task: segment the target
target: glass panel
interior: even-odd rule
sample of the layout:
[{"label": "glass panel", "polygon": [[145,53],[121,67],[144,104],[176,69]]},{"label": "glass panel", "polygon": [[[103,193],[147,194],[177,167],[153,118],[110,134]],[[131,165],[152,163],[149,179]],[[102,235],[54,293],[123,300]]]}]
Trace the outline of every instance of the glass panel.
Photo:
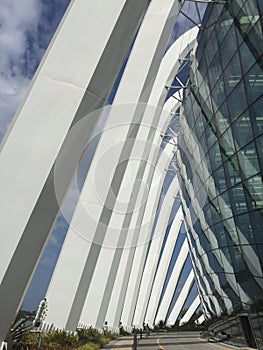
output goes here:
[{"label": "glass panel", "polygon": [[244,178],[247,178],[260,172],[260,167],[258,162],[258,158],[256,150],[256,147],[254,142],[252,142],[238,152],[238,156],[241,169],[242,173],[244,176]]},{"label": "glass panel", "polygon": [[249,107],[250,118],[251,120],[252,126],[254,133],[255,136],[259,135],[263,133],[263,98],[260,98],[258,101]]},{"label": "glass panel", "polygon": [[248,143],[253,139],[253,134],[250,119],[249,114],[250,113],[246,112],[233,123],[232,128],[233,136],[235,141],[236,149],[242,148],[242,146],[247,144]]},{"label": "glass panel", "polygon": [[212,102],[210,92],[209,95],[207,98],[204,102],[202,106],[203,110],[203,112],[206,116],[208,119],[209,120],[213,117],[214,113],[213,104]]},{"label": "glass panel", "polygon": [[231,129],[230,128],[219,138],[221,151],[226,157],[226,158],[231,156],[236,152],[232,135]]},{"label": "glass panel", "polygon": [[243,187],[241,183],[233,187],[234,188],[229,189],[229,194],[232,200],[233,206],[233,210],[234,210],[236,214],[247,212],[247,205]]},{"label": "glass panel", "polygon": [[[249,214],[253,228],[253,232],[254,238],[256,243],[262,243],[263,245],[263,236],[262,232],[263,222],[263,212],[262,210],[259,210],[251,212]],[[263,254],[263,249],[262,252]]]},{"label": "glass panel", "polygon": [[[195,135],[196,139],[182,135],[187,140],[186,145],[190,154],[183,156],[185,184],[190,196],[187,203],[200,203],[197,207],[199,220],[195,220],[194,227],[196,232],[194,246],[199,248],[202,260],[195,263],[205,269],[199,274],[206,277],[211,289],[217,289],[219,306],[211,306],[212,310],[224,309],[219,289],[222,287],[233,302],[234,306],[241,309],[239,299],[247,294],[253,297],[253,290],[260,290],[258,282],[250,275],[258,269],[258,258],[263,259],[263,252],[256,251],[263,242],[263,184],[261,174],[263,163],[263,75],[259,53],[262,37],[262,27],[257,13],[259,0],[227,0],[227,6],[208,6],[209,10],[206,15],[212,25],[198,35],[198,40],[201,45],[197,50],[199,65],[196,72],[197,62],[192,62],[191,82],[196,85],[191,89],[192,95],[186,100],[185,115],[191,129]],[[193,155],[195,168],[199,175],[200,181],[193,192],[190,185],[193,180],[189,160]],[[208,196],[201,206],[203,183],[206,183]],[[217,276],[208,275],[213,271],[217,272]],[[249,244],[254,244],[255,255]],[[218,277],[222,286],[217,286]],[[243,309],[247,300],[243,299]]]},{"label": "glass panel", "polygon": [[255,243],[255,239],[254,239],[252,223],[251,223],[249,214],[247,213],[243,213],[245,214],[235,216],[234,219],[237,226],[238,232],[240,231],[244,237],[248,240],[248,242],[252,244]]},{"label": "glass panel", "polygon": [[219,204],[217,200],[217,198],[215,199],[211,202],[211,208],[210,206],[211,212],[213,219],[214,224],[215,224],[221,221],[222,219],[222,218],[220,214],[220,209]]},{"label": "glass panel", "polygon": [[214,224],[211,211],[210,208],[210,206],[206,206],[204,209],[204,214],[206,223],[208,227],[210,227]]},{"label": "glass panel", "polygon": [[238,237],[235,223],[233,218],[231,218],[229,219],[224,221],[223,224],[225,228],[226,235],[229,243],[229,245],[237,245],[239,244],[239,240]]},{"label": "glass panel", "polygon": [[229,30],[222,44],[220,49],[222,53],[222,68],[224,69],[228,64],[237,49],[237,44],[234,30]]},{"label": "glass panel", "polygon": [[230,7],[231,13],[232,13],[236,16],[238,15],[242,8],[244,4],[247,0],[235,0],[230,3]]},{"label": "glass panel", "polygon": [[211,161],[212,171],[216,170],[220,165],[221,167],[222,161],[220,151],[219,144],[216,142],[213,146],[209,151],[210,159]]},{"label": "glass panel", "polygon": [[224,163],[224,166],[227,174],[227,178],[229,182],[229,186],[232,186],[240,182],[241,181],[239,164],[237,158],[235,154],[233,157],[232,157]]},{"label": "glass panel", "polygon": [[224,270],[228,272],[233,272],[232,263],[230,253],[230,251],[228,247],[224,247],[226,248],[222,248],[222,254],[221,254],[224,267]]},{"label": "glass panel", "polygon": [[211,62],[216,53],[218,53],[218,50],[217,39],[215,31],[213,30],[210,37],[208,44],[206,47],[205,53],[207,61],[207,63],[209,66]]},{"label": "glass panel", "polygon": [[260,175],[256,175],[245,182],[244,185],[248,191],[251,198],[252,206],[255,208],[259,208],[263,209],[263,186],[262,179]]},{"label": "glass panel", "polygon": [[223,225],[222,222],[219,223],[214,226],[215,227],[215,231],[218,242],[219,247],[225,247],[227,244],[227,239],[225,234],[225,230]]},{"label": "glass panel", "polygon": [[193,84],[194,84],[196,80],[196,84],[195,88],[196,90],[198,89],[196,88],[201,86],[203,82],[203,78],[202,74],[201,74],[199,69],[201,68],[199,67],[197,67],[199,68],[194,71],[195,81],[194,79]]},{"label": "glass panel", "polygon": [[223,192],[218,198],[219,203],[222,215],[222,218],[226,218],[234,216],[233,215],[231,207],[231,204],[229,198],[228,191]]},{"label": "glass panel", "polygon": [[198,98],[201,106],[204,110],[204,114],[205,113],[208,120],[210,120],[212,116],[212,112],[210,108],[209,110],[209,105],[207,108],[206,105],[207,104],[206,102],[210,93],[209,87],[206,81],[203,81],[202,85],[198,88]]},{"label": "glass panel", "polygon": [[263,4],[262,0],[257,0],[258,6],[259,9],[261,14],[263,13]]},{"label": "glass panel", "polygon": [[222,166],[219,169],[214,172],[214,176],[215,182],[216,187],[219,193],[224,192],[227,187],[227,185],[224,170]]},{"label": "glass panel", "polygon": [[196,131],[196,135],[199,140],[204,131],[204,126],[202,117],[199,115],[198,119],[197,119],[195,127]]},{"label": "glass panel", "polygon": [[206,183],[207,181],[207,189],[208,195],[211,200],[217,196],[217,191],[216,189],[214,180],[212,176],[211,176],[207,179]]},{"label": "glass panel", "polygon": [[244,80],[246,84],[247,92],[247,96],[249,105],[251,104],[257,99],[262,96],[263,86],[263,73],[262,71],[257,64],[250,69],[244,78]]},{"label": "glass panel", "polygon": [[218,41],[218,45],[220,45],[224,40],[225,42],[225,37],[230,28],[233,24],[233,19],[227,11],[223,11],[220,18],[219,19],[220,25],[216,26],[216,30]]},{"label": "glass panel", "polygon": [[204,154],[206,154],[207,150],[206,136],[204,132],[203,134],[199,140],[200,140],[200,144],[199,145],[201,149],[201,153]]},{"label": "glass panel", "polygon": [[256,139],[257,151],[259,157],[258,160],[260,163],[261,171],[263,174],[263,135],[261,136]]},{"label": "glass panel", "polygon": [[243,81],[240,81],[240,82],[235,88],[231,94],[228,97],[227,101],[231,119],[234,120],[239,116],[241,115],[243,111],[247,108],[246,91],[245,92]]},{"label": "glass panel", "polygon": [[199,240],[200,244],[204,251],[206,251],[210,249],[210,244],[205,234],[202,232],[199,236]]},{"label": "glass panel", "polygon": [[207,255],[208,256],[209,264],[211,268],[212,271],[216,273],[218,272],[219,268],[218,269],[218,264],[212,251],[209,251]]},{"label": "glass panel", "polygon": [[243,260],[243,256],[242,258],[240,247],[236,246],[235,246],[230,249],[232,262],[232,265],[234,269],[236,276],[238,276],[238,273],[243,273],[246,271],[246,267]]},{"label": "glass panel", "polygon": [[211,88],[213,87],[218,80],[219,78],[222,74],[222,70],[220,61],[220,57],[218,53],[218,51],[216,55],[209,66],[208,72],[209,76],[209,83]]},{"label": "glass panel", "polygon": [[229,126],[229,120],[230,122],[228,107],[226,103],[223,103],[220,107],[216,113],[217,123],[217,127],[221,135]]},{"label": "glass panel", "polygon": [[207,125],[206,130],[205,128],[205,132],[207,140],[207,145],[209,151],[217,140],[216,135],[215,137],[215,133],[212,128],[211,125]]},{"label": "glass panel", "polygon": [[236,53],[226,67],[225,72],[224,70],[224,75],[226,86],[226,91],[227,93],[231,92],[236,85],[240,82],[242,75],[242,71],[241,69],[239,55],[237,51]]},{"label": "glass panel", "polygon": [[[250,298],[252,301],[258,295],[256,294],[260,294],[261,289],[252,276],[249,275],[249,271],[246,270],[246,265],[245,265],[243,270],[242,271],[240,266],[240,271],[237,273],[236,278],[240,286]],[[241,300],[243,301],[243,308],[245,310],[251,310],[250,303],[247,302],[247,298],[243,296],[243,300],[242,299],[242,294],[241,296]]]},{"label": "glass panel", "polygon": [[244,33],[249,33],[252,28],[256,29],[257,34],[260,34],[257,29],[257,22],[259,18],[259,14],[256,5],[250,0],[245,3],[242,9],[236,17],[238,19],[240,28],[243,34]]},{"label": "glass panel", "polygon": [[217,107],[218,109],[224,100],[226,96],[224,82],[222,78],[223,77],[217,77],[217,82],[212,91],[211,95],[214,102]]},{"label": "glass panel", "polygon": [[207,67],[206,63],[205,56],[203,55],[199,63],[197,72],[198,72],[197,74],[202,76],[203,81],[204,80],[207,80],[206,73]]},{"label": "glass panel", "polygon": [[242,41],[242,43],[239,49],[241,58],[240,59],[242,63],[242,69],[245,74],[255,63],[255,58],[252,53],[247,44],[245,41]]}]

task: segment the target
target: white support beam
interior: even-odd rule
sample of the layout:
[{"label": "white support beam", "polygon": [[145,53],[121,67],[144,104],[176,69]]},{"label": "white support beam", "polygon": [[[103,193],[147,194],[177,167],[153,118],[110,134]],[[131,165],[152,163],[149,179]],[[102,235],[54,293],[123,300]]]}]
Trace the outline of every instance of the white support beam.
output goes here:
[{"label": "white support beam", "polygon": [[[142,274],[148,245],[144,244],[137,245],[135,250],[132,264],[130,267],[129,274],[125,276],[128,277],[126,288],[126,293],[123,295],[124,299],[122,306],[116,317],[121,320],[124,326],[131,326],[134,307],[136,300],[135,293],[136,289],[135,285],[138,285]],[[145,231],[144,238],[147,242],[150,238],[150,235],[154,220],[162,187],[166,174],[165,170],[170,165],[170,160],[167,154],[174,146],[166,145],[165,149],[162,153],[158,161],[153,177],[153,186],[151,186],[148,197],[141,226]],[[118,289],[119,286],[116,285],[115,289]],[[121,288],[121,289],[123,293],[123,288]],[[159,170],[163,169],[163,171]]]},{"label": "white support beam", "polygon": [[[144,107],[142,103],[147,102],[169,37],[174,23],[169,19],[179,13],[179,3],[167,0],[161,4],[157,1],[152,1],[138,34],[135,42],[114,101],[114,105],[126,103],[128,109],[116,116],[113,106],[109,114],[106,126],[107,131],[101,138],[94,157],[81,194],[80,202],[85,203],[85,213],[80,203],[76,209],[70,226],[77,227],[81,236],[85,237],[87,228],[89,228],[90,242],[80,242],[79,237],[75,238],[74,229],[69,228],[65,244],[63,249],[47,294],[48,299],[52,300],[50,306],[55,311],[50,311],[47,322],[55,322],[56,318],[63,318],[67,329],[74,330],[79,322],[84,323],[91,323],[100,326],[105,314],[105,309],[108,305],[105,301],[98,315],[97,312],[104,301],[108,298],[111,288],[107,288],[107,283],[112,284],[118,267],[116,254],[103,246],[111,240],[111,244],[117,244],[121,226],[117,228],[113,239],[111,227],[113,221],[123,222],[123,215],[116,215],[112,217],[117,201],[122,185],[127,171],[125,162],[120,163],[126,156],[130,156],[138,133],[140,123],[145,121],[142,117]],[[59,290],[63,289],[68,284],[64,271],[74,253],[69,251],[69,247],[74,247],[73,251],[78,250],[79,246],[84,255],[78,258],[73,267],[75,282],[69,289],[66,303],[59,300],[60,294]],[[96,173],[100,161],[113,145],[118,146],[104,160],[101,174]],[[62,316],[57,316],[58,303],[60,306]],[[97,190],[93,178],[101,185]],[[142,54],[144,58],[142,62],[137,61]],[[158,125],[153,122],[148,122],[149,126]],[[112,192],[114,186],[114,193],[117,197],[113,199]],[[125,139],[132,137],[126,144]],[[149,114],[145,113],[147,122]],[[92,302],[96,295],[96,303]],[[111,174],[105,178],[104,174]],[[85,246],[85,252],[81,249]],[[96,293],[98,285],[100,289]],[[119,141],[123,145],[118,145]]]},{"label": "white support beam", "polygon": [[0,341],[0,350],[8,350],[8,346],[7,342],[2,341],[1,343]]},{"label": "white support beam", "polygon": [[[164,109],[168,110],[174,113],[179,106],[179,101],[174,102],[173,98],[168,99],[164,104],[165,99],[167,95],[167,91],[165,88],[165,84],[171,84],[175,75],[180,68],[180,58],[186,56],[193,48],[196,36],[198,32],[198,28],[194,28],[184,34],[172,45],[163,58],[158,75],[155,81],[154,86],[148,102],[152,105],[156,105],[156,101],[158,101],[158,106],[164,106]],[[147,246],[138,246],[135,251],[134,262],[132,266],[131,273],[128,284],[125,298],[121,320],[127,326],[131,326],[140,286],[141,277],[143,273],[143,267],[147,252]],[[154,196],[147,202],[145,214],[143,220],[149,221],[148,220],[150,214],[156,211],[151,207],[153,206],[157,207],[158,201],[156,202],[159,196],[156,197]],[[147,230],[144,229],[144,236],[149,237],[153,223],[153,220],[148,226]],[[141,227],[145,227],[143,223]]]},{"label": "white support beam", "polygon": [[179,323],[179,327],[180,326],[187,323],[191,318],[194,314],[197,309],[200,305],[201,304],[199,295],[198,295],[191,304],[188,309],[184,316],[181,319]]},{"label": "white support beam", "polygon": [[164,294],[155,319],[154,321],[156,325],[157,324],[161,321],[165,321],[166,320],[169,307],[172,301],[173,296],[184,266],[186,260],[189,253],[189,249],[187,241],[187,239],[185,239],[183,244],[182,245],[175,264],[172,273],[170,277]]},{"label": "white support beam", "polygon": [[[151,177],[158,153],[161,141],[159,137],[160,131],[160,120],[166,120],[170,113],[160,113],[160,109],[155,110],[152,106],[146,106],[145,112],[140,109],[139,113],[144,112],[140,127],[135,135],[134,146],[129,139],[123,146],[123,150],[129,142],[133,148],[129,157],[130,159],[124,174],[120,177],[117,197],[108,227],[105,233],[105,241],[111,245],[112,235],[116,240],[117,248],[114,254],[111,249],[112,265],[106,278],[95,272],[83,309],[80,321],[88,320],[92,325],[95,317],[95,327],[100,328],[105,321],[108,308],[119,267],[122,256],[128,259],[128,249],[122,249],[123,245],[136,246],[142,237],[137,235],[139,226],[135,223],[141,216],[143,212],[143,205],[148,195],[147,189],[142,188],[142,204],[138,203],[134,210],[134,199],[130,202],[129,197],[137,198],[141,185],[151,187]],[[171,0],[160,3],[160,0],[153,0],[150,5],[139,32],[118,90],[123,96],[122,104],[127,101],[146,102],[149,96],[165,50],[167,41],[174,25],[169,21],[171,16],[177,17],[178,11],[178,4]],[[110,254],[107,248],[102,247],[96,268],[100,268],[105,272],[110,260],[103,258],[103,252]],[[94,303],[94,297],[98,300],[97,285],[105,292],[101,294],[99,310]],[[138,119],[128,112],[125,117],[125,122],[132,123]],[[121,206],[121,214],[119,214],[118,202],[127,203]],[[117,326],[116,316],[115,314],[113,326]],[[140,56],[144,57],[143,63],[138,61]],[[121,101],[115,99],[114,104]],[[122,286],[123,292],[127,289]],[[113,170],[118,165],[113,165]],[[147,82],[150,76],[151,82]],[[111,227],[116,229],[112,232]]]},{"label": "white support beam", "polygon": [[[116,328],[121,320],[124,327],[130,326],[131,325],[126,323],[126,319],[121,319],[127,287],[129,280],[133,264],[138,263],[135,259],[135,253],[139,246],[143,245],[144,247],[148,245],[147,237],[143,237],[147,240],[143,243],[141,238],[138,235],[141,230],[143,230],[140,219],[141,213],[138,211],[133,214],[131,225],[132,227],[136,227],[137,233],[137,238],[135,234],[131,239],[131,243],[130,248],[126,245],[122,255],[122,259],[120,261],[118,273],[115,280],[107,312],[106,321],[107,319],[109,325]],[[167,144],[157,162],[154,172],[152,184],[149,189],[149,192],[147,200],[152,200],[152,193],[161,192],[161,190],[166,173],[165,169],[168,167],[173,155],[174,146]],[[151,216],[155,216],[155,212],[152,212]],[[137,244],[139,240],[141,243]],[[150,217],[148,219],[150,222]],[[146,228],[145,224],[144,228]]]},{"label": "white support beam", "polygon": [[[145,320],[149,325],[153,325],[155,317],[159,303],[162,291],[167,275],[168,270],[172,257],[175,246],[181,227],[183,219],[183,214],[181,206],[180,206],[173,221],[172,225],[169,232],[167,240],[165,244],[164,250],[161,257],[152,288],[145,318]],[[175,196],[179,197],[179,193]],[[178,202],[180,199],[178,197]]]},{"label": "white support beam", "polygon": [[159,216],[153,233],[152,238],[143,273],[138,296],[133,320],[133,324],[140,327],[143,325],[145,314],[149,299],[156,271],[158,264],[160,253],[167,226],[169,222],[171,211],[175,200],[174,196],[176,196],[179,189],[179,184],[176,176],[171,183],[167,192],[165,196],[161,207]]},{"label": "white support beam", "polygon": [[[33,80],[24,102],[2,144],[0,152],[0,184],[1,202],[0,206],[1,216],[0,229],[4,236],[1,241],[0,274],[1,287],[0,292],[0,314],[5,316],[0,325],[0,341],[4,338],[15,316],[46,242],[59,209],[54,186],[54,167],[56,161],[62,154],[71,126],[93,111],[105,105],[108,96],[134,37],[148,4],[148,0],[123,0],[110,1],[74,0],[71,4]],[[84,145],[76,145],[74,157],[71,152],[65,161],[61,159],[63,167],[60,182],[62,200],[72,178],[86,142],[91,136],[98,119],[93,117],[86,125]]]},{"label": "white support beam", "polygon": [[191,290],[194,279],[194,273],[192,269],[187,279],[184,284],[182,289],[179,295],[167,320],[166,323],[169,327],[169,325],[174,325],[178,317],[187,298]]},{"label": "white support beam", "polygon": [[[145,257],[146,249],[142,250],[138,247],[143,241],[147,242],[148,238],[147,231],[142,223],[141,215],[138,215],[137,223],[135,225],[136,227],[140,226],[140,233],[138,238],[135,238],[137,234],[135,234],[132,245],[137,245],[136,252],[133,246],[128,253],[127,248],[123,252],[119,252],[119,256],[122,255],[123,261],[120,269],[124,274],[121,282],[115,278],[115,281],[113,289],[113,293],[109,307],[112,305],[113,309],[111,310],[116,310],[114,322],[112,312],[108,310],[106,318],[105,318],[105,314],[97,325],[100,325],[103,319],[106,319],[108,323],[114,327],[118,326],[120,319],[125,326],[131,326],[131,324],[126,317],[125,312],[122,313],[122,308],[126,306],[126,301],[130,302],[131,298],[126,298],[125,303],[124,301],[126,294],[126,290],[129,294],[129,285],[130,285],[134,288],[133,278],[131,278],[131,285],[129,282],[129,277],[133,268],[132,264],[137,264],[140,260],[134,258],[138,249]],[[196,28],[191,30],[184,35],[184,41],[180,40],[174,45],[176,49],[168,51],[163,59],[154,84],[149,100],[154,105],[162,105],[164,97],[165,97],[163,85],[166,80],[173,79],[173,75],[176,70],[179,69],[178,62],[174,62],[174,58],[180,50],[177,48],[181,48],[183,55],[189,52],[192,48],[197,32]],[[169,111],[175,108],[174,103],[171,98],[165,103],[164,109]],[[146,172],[142,181],[144,183],[151,187]],[[158,128],[163,129],[159,122],[166,116],[163,115],[158,122]],[[139,282],[142,271],[136,276],[136,280]],[[152,160],[152,156],[150,151],[148,160],[151,164]],[[108,283],[108,288],[107,286],[108,296],[111,292],[109,287],[110,283]],[[103,300],[108,305],[109,301],[109,297]],[[119,296],[114,298],[114,290]],[[136,220],[133,214],[132,223]],[[126,262],[126,270],[122,267]],[[159,135],[157,135],[157,141],[153,141],[159,143],[158,140]],[[150,215],[154,216],[154,210]],[[127,253],[130,256],[127,258]],[[121,318],[121,312],[123,315]]]},{"label": "white support beam", "polygon": [[205,320],[205,316],[202,314],[195,322],[197,325],[201,325]]},{"label": "white support beam", "polygon": [[[146,118],[143,119],[138,131],[138,135],[134,142],[127,167],[121,183],[119,192],[115,202],[113,212],[106,231],[105,236],[96,265],[80,318],[80,322],[93,325],[97,328],[101,328],[106,319],[108,323],[110,318],[106,318],[113,287],[120,289],[116,279],[118,275],[119,269],[126,267],[125,259],[128,259],[129,251],[137,246],[139,238],[143,238],[138,236],[138,232],[139,226],[136,224],[137,218],[143,213],[144,203],[147,199],[149,189],[151,185],[147,179],[148,173],[152,171],[155,167],[152,158],[148,156],[143,178],[136,179],[134,175],[146,164],[141,164],[141,160],[146,158],[143,155],[144,147],[147,143],[147,137],[151,127]],[[154,142],[147,145],[148,149],[153,148],[155,152],[159,150],[160,144]],[[169,153],[164,153],[170,160],[173,156],[172,149],[169,149]],[[169,112],[162,116],[161,120],[165,120],[169,116]],[[120,131],[118,127],[119,132],[117,137],[120,137]],[[161,141],[159,136],[156,141]],[[112,326],[119,326],[114,323]],[[120,301],[118,298],[115,303]],[[160,172],[161,168],[156,170]],[[106,165],[103,164],[104,170]],[[120,267],[121,261],[123,265]]]}]

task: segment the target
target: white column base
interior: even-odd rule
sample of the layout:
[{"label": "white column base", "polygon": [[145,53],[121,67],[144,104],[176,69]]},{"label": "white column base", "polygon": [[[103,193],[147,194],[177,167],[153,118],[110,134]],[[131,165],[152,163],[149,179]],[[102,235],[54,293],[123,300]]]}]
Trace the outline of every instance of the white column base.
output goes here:
[{"label": "white column base", "polygon": [[0,350],[7,350],[7,342],[4,342],[4,341],[0,343]]}]

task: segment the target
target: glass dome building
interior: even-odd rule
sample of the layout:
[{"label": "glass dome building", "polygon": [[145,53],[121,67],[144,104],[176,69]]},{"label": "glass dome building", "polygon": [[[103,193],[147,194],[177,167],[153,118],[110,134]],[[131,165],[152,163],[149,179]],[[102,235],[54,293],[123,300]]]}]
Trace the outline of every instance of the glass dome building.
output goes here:
[{"label": "glass dome building", "polygon": [[263,178],[263,71],[262,2],[258,0],[232,0],[208,5],[197,40],[196,47],[191,57],[188,87],[185,91],[181,114],[181,129],[178,143],[180,148],[178,160],[182,184],[181,189],[188,230],[188,235],[200,293],[208,315],[220,317],[228,314],[227,320],[221,322],[217,330],[223,330],[235,337],[242,336],[250,346],[257,347],[262,340],[263,282],[262,268],[263,250]]}]

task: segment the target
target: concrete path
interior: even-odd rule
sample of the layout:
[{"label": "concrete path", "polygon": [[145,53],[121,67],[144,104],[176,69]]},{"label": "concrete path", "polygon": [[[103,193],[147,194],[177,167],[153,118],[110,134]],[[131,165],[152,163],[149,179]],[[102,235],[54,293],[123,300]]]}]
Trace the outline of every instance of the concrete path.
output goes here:
[{"label": "concrete path", "polygon": [[104,349],[111,350],[109,349],[125,350],[129,350],[133,349],[133,341],[134,337],[132,336],[127,336],[120,338],[113,341],[112,341],[103,348]]},{"label": "concrete path", "polygon": [[[221,350],[232,350],[239,349],[246,350],[250,348],[245,347],[239,348],[229,345],[222,343],[214,343],[208,342],[208,340],[200,337],[199,332],[179,332],[175,333],[161,333],[159,334],[155,333],[151,334],[148,338],[143,333],[143,338],[139,340],[139,336],[138,334],[137,350]],[[133,350],[133,344],[134,336],[129,336],[127,337],[123,337],[109,343],[109,344],[104,348],[108,350],[112,349],[121,350]]]},{"label": "concrete path", "polygon": [[[139,340],[137,350],[221,350],[228,350],[241,349],[222,343],[216,343],[208,342],[208,340],[200,337],[200,332],[178,332],[174,333],[162,334],[164,333],[157,334],[153,334],[146,338]],[[244,350],[249,348],[241,348]]]}]

